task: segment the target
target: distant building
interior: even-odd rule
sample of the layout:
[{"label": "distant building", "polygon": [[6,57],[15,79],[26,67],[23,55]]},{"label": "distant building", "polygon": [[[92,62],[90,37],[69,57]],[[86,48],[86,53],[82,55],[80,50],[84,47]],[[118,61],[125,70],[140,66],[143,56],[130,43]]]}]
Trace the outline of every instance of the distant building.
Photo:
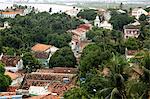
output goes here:
[{"label": "distant building", "polygon": [[103,14],[104,18],[105,21],[109,21],[111,18],[111,13],[112,12],[108,11]]},{"label": "distant building", "polygon": [[0,30],[7,29],[5,28],[10,28],[9,23],[6,21],[5,20],[3,27],[0,27]]},{"label": "distant building", "polygon": [[79,8],[73,7],[72,9],[65,11],[65,13],[73,17],[78,16],[76,15],[80,12]]},{"label": "distant building", "polygon": [[1,61],[6,65],[5,68],[7,71],[17,72],[18,71],[23,69],[23,61],[20,56],[10,56],[1,54],[0,58],[0,62]]},{"label": "distant building", "polygon": [[130,60],[130,59],[135,57],[135,56],[138,52],[138,50],[128,50],[126,47],[125,52],[126,59]]},{"label": "distant building", "polygon": [[126,39],[130,37],[133,38],[138,38],[140,34],[140,26],[131,25],[128,25],[124,26],[124,38]]},{"label": "distant building", "polygon": [[94,26],[96,27],[100,27],[100,20],[99,16],[96,16],[96,19],[94,21]]},{"label": "distant building", "polygon": [[10,9],[8,8],[2,11],[0,11],[0,17],[3,18],[15,18],[16,15],[24,16],[28,14],[32,11],[32,8],[30,7],[25,8],[27,9],[23,9],[13,8],[15,9],[11,8]]},{"label": "distant building", "polygon": [[132,10],[132,17],[133,15],[136,19],[140,19],[138,18],[143,14],[147,16],[148,15],[148,11],[147,13],[143,8],[136,8]]},{"label": "distant building", "polygon": [[100,22],[99,16],[96,16],[96,19],[94,21],[94,26],[97,27],[111,30],[113,29],[113,26],[109,23],[107,22],[109,21],[106,21]]},{"label": "distant building", "polygon": [[43,64],[41,65],[48,66],[49,62],[49,61],[51,57],[58,49],[57,47],[51,45],[41,44],[37,43],[39,44],[34,45],[31,49],[34,54],[34,56]]}]

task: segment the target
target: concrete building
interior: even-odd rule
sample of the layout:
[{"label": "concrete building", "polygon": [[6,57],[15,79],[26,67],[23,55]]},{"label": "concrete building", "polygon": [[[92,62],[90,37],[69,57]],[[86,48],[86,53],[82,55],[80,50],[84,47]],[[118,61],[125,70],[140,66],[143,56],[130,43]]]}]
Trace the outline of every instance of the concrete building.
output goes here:
[{"label": "concrete building", "polygon": [[143,8],[136,8],[132,10],[132,16],[133,16],[138,20],[141,15],[143,14],[147,16],[148,15],[148,11],[147,13]]},{"label": "concrete building", "polygon": [[126,39],[130,37],[133,38],[138,38],[140,34],[140,26],[131,25],[128,25],[124,26],[124,38]]},{"label": "concrete building", "polygon": [[58,48],[54,46],[50,45],[43,44],[37,43],[39,44],[34,45],[31,49],[35,57],[41,62],[43,66],[48,66],[51,56],[58,50]]}]

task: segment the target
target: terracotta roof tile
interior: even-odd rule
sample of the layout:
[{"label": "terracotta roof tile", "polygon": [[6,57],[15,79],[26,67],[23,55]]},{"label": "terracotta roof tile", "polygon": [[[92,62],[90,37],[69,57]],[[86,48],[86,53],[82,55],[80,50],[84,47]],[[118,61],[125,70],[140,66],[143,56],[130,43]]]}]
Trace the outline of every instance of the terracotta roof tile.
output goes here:
[{"label": "terracotta roof tile", "polygon": [[5,75],[7,75],[13,80],[14,80],[20,76],[18,74],[7,71],[6,70]]},{"label": "terracotta roof tile", "polygon": [[31,48],[32,50],[33,51],[38,52],[42,52],[48,50],[51,46],[52,45],[40,44],[39,43],[35,45]]},{"label": "terracotta roof tile", "polygon": [[134,55],[139,51],[137,50],[128,50],[127,53],[127,55]]},{"label": "terracotta roof tile", "polygon": [[91,30],[89,29],[93,26],[91,24],[85,23],[87,24],[82,24],[78,27],[81,28],[88,30]]},{"label": "terracotta roof tile", "polygon": [[18,56],[13,56],[3,55],[1,61],[7,66],[11,66],[15,67],[18,63],[19,60],[20,62],[20,57]]}]

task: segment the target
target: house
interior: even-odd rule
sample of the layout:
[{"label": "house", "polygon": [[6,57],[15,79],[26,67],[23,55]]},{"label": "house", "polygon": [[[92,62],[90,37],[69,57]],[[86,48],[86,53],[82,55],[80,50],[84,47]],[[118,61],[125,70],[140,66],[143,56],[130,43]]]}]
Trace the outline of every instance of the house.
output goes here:
[{"label": "house", "polygon": [[96,16],[96,19],[94,21],[94,26],[97,27],[111,30],[113,29],[113,26],[109,23],[107,22],[109,21],[106,21],[100,22],[99,16]]},{"label": "house", "polygon": [[51,57],[58,49],[57,47],[50,45],[43,44],[37,43],[39,44],[34,45],[31,49],[34,55],[42,64],[42,65],[47,66],[48,66],[49,62],[49,61]]},{"label": "house", "polygon": [[112,30],[113,28],[113,26],[109,23],[107,22],[109,21],[104,21],[100,23],[100,28],[109,29],[107,30]]},{"label": "house", "polygon": [[23,69],[23,61],[20,56],[13,56],[5,55],[1,54],[0,59],[0,61],[4,63],[5,64],[5,68],[7,71],[16,72]]},{"label": "house", "polygon": [[57,96],[62,96],[64,92],[65,92],[74,86],[75,82],[75,76],[77,72],[77,68],[73,68],[59,67],[53,67],[55,68],[47,69],[39,69],[35,72],[29,73],[31,74],[26,74],[26,76],[24,78],[22,85],[19,87],[24,90],[29,90],[29,93],[33,95],[44,95],[49,94]]},{"label": "house", "polygon": [[140,26],[131,25],[129,24],[130,25],[125,25],[124,28],[124,38],[126,39],[130,37],[133,38],[138,38],[140,34]]},{"label": "house", "polygon": [[125,55],[126,59],[130,60],[130,59],[135,57],[135,55],[140,51],[136,50],[128,50],[126,47],[125,51]]},{"label": "house", "polygon": [[143,8],[139,7],[140,8],[136,8],[132,10],[132,16],[133,16],[138,20],[141,15],[143,14],[147,16],[148,15],[148,11],[147,13]]},{"label": "house", "polygon": [[7,75],[11,78],[12,82],[10,86],[12,87],[15,86],[20,86],[23,80],[24,77],[25,76],[20,73],[16,72],[15,73],[10,71],[5,71],[5,75]]},{"label": "house", "polygon": [[82,49],[80,45],[84,42],[86,42],[87,41],[86,34],[91,28],[92,30],[92,25],[88,23],[86,24],[81,24],[77,29],[69,31],[72,33],[72,41],[70,43],[71,49],[72,47],[73,52],[77,52],[77,53],[81,51],[81,49]]},{"label": "house", "polygon": [[7,8],[4,10],[0,11],[0,17],[3,18],[15,18],[16,15],[19,15],[24,16],[28,14],[32,11],[32,8],[30,7],[28,7],[24,9],[14,8]]},{"label": "house", "polygon": [[29,90],[29,94],[32,95],[46,95],[50,94],[50,93],[46,87],[36,86],[30,86]]},{"label": "house", "polygon": [[3,25],[3,27],[0,27],[0,30],[7,29],[5,28],[10,28],[9,24],[6,20]]},{"label": "house", "polygon": [[73,7],[72,9],[65,11],[65,13],[73,17],[76,17],[79,12],[80,12],[79,8]]}]

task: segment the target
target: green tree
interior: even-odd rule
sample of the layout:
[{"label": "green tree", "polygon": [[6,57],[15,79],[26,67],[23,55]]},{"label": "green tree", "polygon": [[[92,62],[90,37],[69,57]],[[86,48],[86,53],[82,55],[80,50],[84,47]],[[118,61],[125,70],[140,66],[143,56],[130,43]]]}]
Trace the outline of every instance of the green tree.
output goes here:
[{"label": "green tree", "polygon": [[11,84],[12,80],[11,79],[8,75],[4,75],[5,71],[5,68],[3,67],[6,65],[1,62],[0,63],[0,92],[3,91],[5,91],[7,87]]},{"label": "green tree", "polygon": [[97,12],[96,14],[96,10],[90,9],[83,9],[85,10],[81,10],[77,15],[77,16],[87,20],[92,21],[96,18]]},{"label": "green tree", "polygon": [[85,89],[81,88],[74,88],[70,90],[64,94],[64,98],[67,99],[90,99],[90,97],[88,93]]},{"label": "green tree", "polygon": [[128,14],[119,14],[115,11],[112,11],[111,15],[112,15],[111,19],[110,20],[111,25],[112,24],[114,29],[119,30],[123,30],[123,26],[129,24],[129,23],[133,23],[134,22],[134,18],[129,16]]},{"label": "green tree", "polygon": [[100,65],[106,62],[107,62],[108,59],[112,57],[110,56],[112,56],[110,51],[108,50],[103,51],[100,46],[99,46],[95,44],[91,44],[89,45],[84,49],[80,59],[80,66],[79,64],[80,68],[79,66],[81,72],[82,72],[85,77],[85,73],[89,71],[90,69],[94,68],[98,68],[99,66]]},{"label": "green tree", "polygon": [[76,59],[73,52],[72,51],[70,47],[65,47],[61,48],[53,54],[51,58],[49,63],[50,67],[76,67],[74,66],[78,63],[76,63]]},{"label": "green tree", "polygon": [[47,42],[59,48],[66,46],[69,46],[69,42],[71,42],[71,35],[67,33],[63,33],[65,34],[59,34],[61,35],[55,34],[49,34],[47,37]]},{"label": "green tree", "polygon": [[139,17],[139,21],[145,21],[147,18],[148,17],[144,14],[143,14]]},{"label": "green tree", "polygon": [[27,52],[23,54],[23,59],[22,57],[23,61],[24,67],[28,73],[29,72],[35,71],[35,70],[40,68],[41,67],[39,61],[31,54],[33,53]]},{"label": "green tree", "polygon": [[131,50],[135,50],[139,49],[140,45],[139,41],[135,38],[129,38],[125,43],[126,47]]},{"label": "green tree", "polygon": [[4,74],[5,72],[5,67],[4,69],[5,66],[6,65],[1,62],[0,63],[0,74]]}]

